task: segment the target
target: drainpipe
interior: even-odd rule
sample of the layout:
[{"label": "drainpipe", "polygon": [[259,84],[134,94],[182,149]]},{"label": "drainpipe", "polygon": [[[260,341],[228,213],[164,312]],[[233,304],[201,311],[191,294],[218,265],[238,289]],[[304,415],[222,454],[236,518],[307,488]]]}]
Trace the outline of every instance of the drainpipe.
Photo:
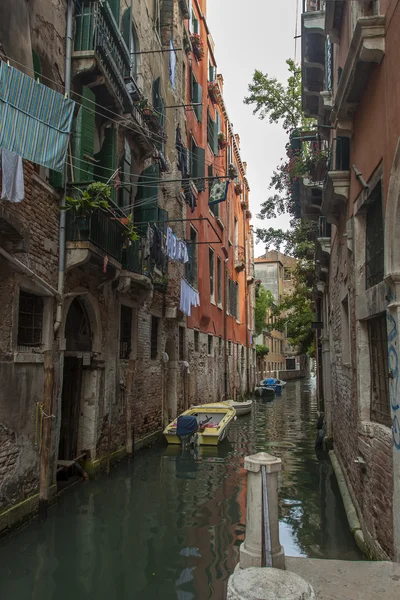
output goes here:
[{"label": "drainpipe", "polygon": [[228,256],[224,261],[224,279],[223,277],[224,283],[224,322],[223,326],[224,332],[224,389],[225,399],[229,398],[228,397],[228,366],[227,343],[227,284],[226,269],[226,265],[228,261]]},{"label": "drainpipe", "polygon": [[245,293],[245,323],[246,345],[246,390],[248,394],[250,392],[249,359],[249,352],[250,354],[249,345],[249,338],[248,325],[249,321],[248,306],[248,295],[247,272],[247,258],[246,229],[247,219],[245,213],[244,220],[244,230],[243,234],[244,244],[245,275],[245,287],[244,285]]},{"label": "drainpipe", "polygon": [[[64,173],[64,190],[60,202],[59,240],[59,256],[58,279],[58,290],[59,298],[56,313],[56,318],[54,326],[54,332],[56,335],[62,322],[64,285],[65,271],[65,258],[66,236],[66,213],[65,209],[66,201],[67,169],[66,163]],[[69,98],[71,89],[71,70],[72,48],[73,5],[73,0],[68,0],[67,11],[66,46],[65,77],[65,94]]]},{"label": "drainpipe", "polygon": [[[39,484],[39,517],[41,521],[46,521],[49,502],[49,490],[50,468],[53,421],[56,417],[52,414],[54,379],[54,364],[55,360],[54,347],[44,353],[44,380],[43,403],[41,409],[40,422],[42,429],[42,443],[40,455]],[[56,335],[61,324],[63,304],[65,258],[65,227],[66,219],[65,208],[67,166],[64,170],[65,175],[64,190],[60,203],[59,252],[58,286],[57,293],[58,302],[54,327],[54,334]],[[71,70],[72,32],[73,8],[73,0],[68,0],[67,13],[66,44],[65,83],[65,92],[68,97],[70,92]]]}]

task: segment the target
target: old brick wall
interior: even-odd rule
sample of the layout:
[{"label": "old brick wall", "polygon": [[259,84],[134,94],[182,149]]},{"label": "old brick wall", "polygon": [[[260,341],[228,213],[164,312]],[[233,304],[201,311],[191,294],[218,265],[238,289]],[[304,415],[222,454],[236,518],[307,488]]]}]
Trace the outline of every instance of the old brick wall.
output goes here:
[{"label": "old brick wall", "polygon": [[[348,252],[343,230],[339,230],[331,253],[330,276],[330,289],[329,327],[331,334],[331,372],[324,375],[332,378],[332,411],[334,448],[345,474],[352,498],[357,508],[364,534],[375,557],[385,558],[393,556],[392,484],[392,448],[390,430],[376,423],[360,422],[357,383],[357,362],[354,263],[352,253]],[[347,342],[342,327],[341,302],[348,289],[350,328],[350,364],[344,364],[343,357],[344,346]],[[360,456],[366,461],[365,469],[357,461]]]}]

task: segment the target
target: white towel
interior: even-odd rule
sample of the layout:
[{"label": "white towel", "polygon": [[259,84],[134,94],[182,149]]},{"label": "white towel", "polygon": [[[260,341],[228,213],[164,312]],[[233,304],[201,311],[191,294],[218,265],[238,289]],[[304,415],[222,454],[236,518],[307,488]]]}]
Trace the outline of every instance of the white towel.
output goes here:
[{"label": "white towel", "polygon": [[24,200],[24,178],[22,158],[16,154],[9,151],[3,148],[2,151],[2,189],[1,200],[7,200],[14,203],[18,203]]}]

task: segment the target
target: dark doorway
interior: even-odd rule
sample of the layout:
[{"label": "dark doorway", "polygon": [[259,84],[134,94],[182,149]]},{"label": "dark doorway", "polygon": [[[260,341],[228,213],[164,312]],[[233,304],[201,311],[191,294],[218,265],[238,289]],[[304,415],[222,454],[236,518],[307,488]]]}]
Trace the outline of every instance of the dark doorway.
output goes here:
[{"label": "dark doorway", "polygon": [[66,357],[64,361],[63,394],[62,392],[62,413],[59,450],[59,460],[71,460],[77,457],[77,452],[81,393],[82,371],[82,359],[74,357]]}]

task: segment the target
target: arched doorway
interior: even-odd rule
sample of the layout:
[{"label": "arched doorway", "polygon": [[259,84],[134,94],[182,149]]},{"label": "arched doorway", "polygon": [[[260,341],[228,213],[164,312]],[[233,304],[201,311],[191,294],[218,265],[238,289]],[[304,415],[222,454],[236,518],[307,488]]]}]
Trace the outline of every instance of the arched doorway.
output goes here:
[{"label": "arched doorway", "polygon": [[82,353],[91,352],[92,346],[92,338],[89,318],[86,310],[79,298],[75,298],[68,309],[65,327],[66,353],[64,360],[60,438],[58,460],[73,460],[77,455],[79,420],[81,409],[81,397],[83,362]]},{"label": "arched doorway", "polygon": [[165,351],[168,356],[168,361],[165,365],[166,372],[165,373],[165,393],[166,401],[164,407],[164,419],[166,419],[166,423],[177,416],[177,377],[178,363],[176,353],[176,345],[173,338],[169,337],[166,343]]}]

